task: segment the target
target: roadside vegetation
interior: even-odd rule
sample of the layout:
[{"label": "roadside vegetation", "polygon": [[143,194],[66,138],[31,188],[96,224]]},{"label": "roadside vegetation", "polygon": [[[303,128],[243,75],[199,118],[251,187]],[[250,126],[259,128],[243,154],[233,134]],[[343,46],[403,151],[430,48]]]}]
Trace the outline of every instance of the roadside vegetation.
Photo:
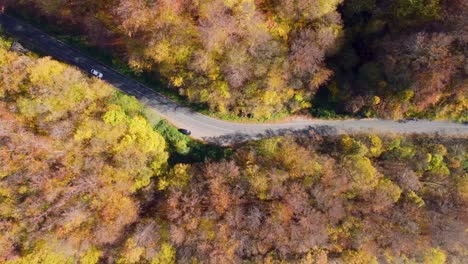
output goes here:
[{"label": "roadside vegetation", "polygon": [[391,0],[237,1],[210,0],[202,3],[190,1],[94,1],[77,4],[69,1],[29,0],[22,1],[6,0],[7,11],[32,21],[38,21],[65,39],[89,50],[125,73],[136,76],[167,95],[204,113],[230,120],[268,120],[280,118],[293,113],[311,113],[316,117],[337,118],[349,116],[399,119],[408,117],[455,120],[462,122],[468,120],[468,86],[466,82],[466,19],[468,7],[465,0]]},{"label": "roadside vegetation", "polygon": [[[48,58],[36,58],[7,51],[8,42],[2,41],[0,52],[0,193],[1,214],[0,258],[3,263],[7,258],[15,263],[65,263],[71,260],[71,256],[64,256],[65,246],[83,255],[76,258],[92,259],[85,263],[91,263],[102,254],[95,246],[116,243],[126,228],[138,218],[140,204],[135,194],[152,184],[151,178],[161,176],[167,168],[168,154],[164,138],[153,129],[142,114],[143,107],[134,99],[120,94],[102,81],[88,78],[78,70]],[[70,241],[63,245],[63,239]],[[23,256],[19,260],[14,256]]]}]

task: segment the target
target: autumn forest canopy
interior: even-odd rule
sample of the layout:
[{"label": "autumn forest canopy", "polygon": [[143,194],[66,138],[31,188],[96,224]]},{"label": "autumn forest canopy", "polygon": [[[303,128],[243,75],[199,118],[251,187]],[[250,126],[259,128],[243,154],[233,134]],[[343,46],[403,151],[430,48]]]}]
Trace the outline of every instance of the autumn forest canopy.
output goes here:
[{"label": "autumn forest canopy", "polygon": [[[454,138],[365,134],[324,136],[311,131],[267,138],[226,147],[208,145],[185,136],[135,99],[120,92],[97,78],[91,78],[76,68],[31,52],[20,53],[10,49],[13,39],[0,32],[0,263],[17,264],[115,263],[120,264],[223,263],[360,264],[423,264],[465,263],[468,258],[468,146],[466,137]],[[56,25],[50,30],[58,34],[73,34],[88,45],[109,51],[115,60],[120,57],[134,72],[166,80],[169,88],[191,102],[204,104],[218,114],[269,118],[279,114],[306,113],[327,117],[346,115],[394,118],[419,117],[467,121],[467,2],[462,0],[259,0],[153,1],[135,0],[77,1],[55,0],[6,0],[7,12],[46,25]]]},{"label": "autumn forest canopy", "polygon": [[[133,98],[120,94],[100,80],[88,78],[76,69],[51,59],[19,54],[7,50],[11,43],[3,39],[0,43],[0,263],[159,263],[329,263],[462,263],[467,257],[468,154],[466,140],[366,135],[325,137],[314,134],[270,138],[216,151],[204,148],[177,134],[166,123],[156,120]],[[181,162],[173,158],[183,154],[193,157]],[[195,152],[207,158],[200,160]],[[220,154],[208,156],[213,151]]]},{"label": "autumn forest canopy", "polygon": [[203,104],[211,111],[223,115],[265,118],[283,114],[312,112],[315,116],[332,117],[338,114],[389,118],[420,117],[467,121],[467,75],[467,2],[462,0],[217,0],[196,1],[188,0],[161,1],[131,0],[88,1],[40,0],[5,0],[12,12],[32,20],[55,26],[62,34],[79,35],[89,45],[112,51],[115,56],[121,58],[135,71],[164,78],[169,88],[190,102]]}]

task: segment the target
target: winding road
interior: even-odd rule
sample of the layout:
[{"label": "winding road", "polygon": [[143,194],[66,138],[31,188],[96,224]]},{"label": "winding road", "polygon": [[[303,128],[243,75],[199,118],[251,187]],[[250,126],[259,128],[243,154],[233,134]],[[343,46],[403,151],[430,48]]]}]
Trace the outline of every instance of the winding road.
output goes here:
[{"label": "winding road", "polygon": [[283,134],[295,131],[305,132],[312,131],[322,134],[366,133],[427,134],[438,136],[448,136],[468,138],[468,125],[461,124],[445,121],[432,121],[426,120],[410,121],[402,123],[389,120],[373,119],[326,120],[299,118],[291,121],[255,124],[246,124],[223,121],[206,116],[178,104],[137,81],[123,75],[104,65],[75,49],[22,21],[4,14],[0,14],[0,24],[2,29],[17,39],[26,47],[35,49],[56,59],[75,66],[87,73],[93,68],[103,73],[103,79],[125,93],[134,96],[141,102],[153,109],[160,115],[177,127],[192,130],[192,137],[221,145],[227,145],[252,139],[256,139],[267,136]]}]

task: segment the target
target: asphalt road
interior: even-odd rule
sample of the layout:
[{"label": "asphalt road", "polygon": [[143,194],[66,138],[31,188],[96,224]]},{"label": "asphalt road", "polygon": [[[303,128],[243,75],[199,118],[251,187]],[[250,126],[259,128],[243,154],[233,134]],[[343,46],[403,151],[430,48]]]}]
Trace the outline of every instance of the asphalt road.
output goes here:
[{"label": "asphalt road", "polygon": [[94,68],[103,73],[103,79],[125,93],[134,96],[143,103],[153,109],[160,115],[177,127],[192,130],[192,137],[210,142],[224,145],[267,136],[296,132],[303,132],[314,131],[321,134],[372,133],[381,134],[385,133],[404,134],[429,134],[439,136],[468,137],[468,125],[461,124],[444,121],[432,121],[426,120],[410,121],[403,123],[387,120],[376,119],[322,120],[305,118],[282,122],[255,124],[245,124],[223,121],[200,114],[186,107],[180,105],[140,83],[119,73],[89,57],[77,50],[59,41],[30,25],[4,14],[0,14],[0,25],[4,30],[19,40],[25,47],[34,48],[56,59],[75,66],[89,74],[90,70]]}]

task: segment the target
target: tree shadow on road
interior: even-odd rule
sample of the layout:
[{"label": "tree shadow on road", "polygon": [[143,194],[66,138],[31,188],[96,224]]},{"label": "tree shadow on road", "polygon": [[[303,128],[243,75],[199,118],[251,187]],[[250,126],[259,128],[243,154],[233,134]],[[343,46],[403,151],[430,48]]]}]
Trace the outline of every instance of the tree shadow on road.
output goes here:
[{"label": "tree shadow on road", "polygon": [[274,137],[279,136],[317,136],[315,135],[325,136],[338,135],[338,130],[333,127],[325,125],[319,126],[310,126],[304,129],[300,129],[296,130],[292,129],[287,129],[273,130],[269,129],[262,133],[254,134],[241,133],[237,133],[229,134],[217,137],[204,137],[203,140],[211,144],[223,146],[229,146],[239,144],[248,141]]}]

